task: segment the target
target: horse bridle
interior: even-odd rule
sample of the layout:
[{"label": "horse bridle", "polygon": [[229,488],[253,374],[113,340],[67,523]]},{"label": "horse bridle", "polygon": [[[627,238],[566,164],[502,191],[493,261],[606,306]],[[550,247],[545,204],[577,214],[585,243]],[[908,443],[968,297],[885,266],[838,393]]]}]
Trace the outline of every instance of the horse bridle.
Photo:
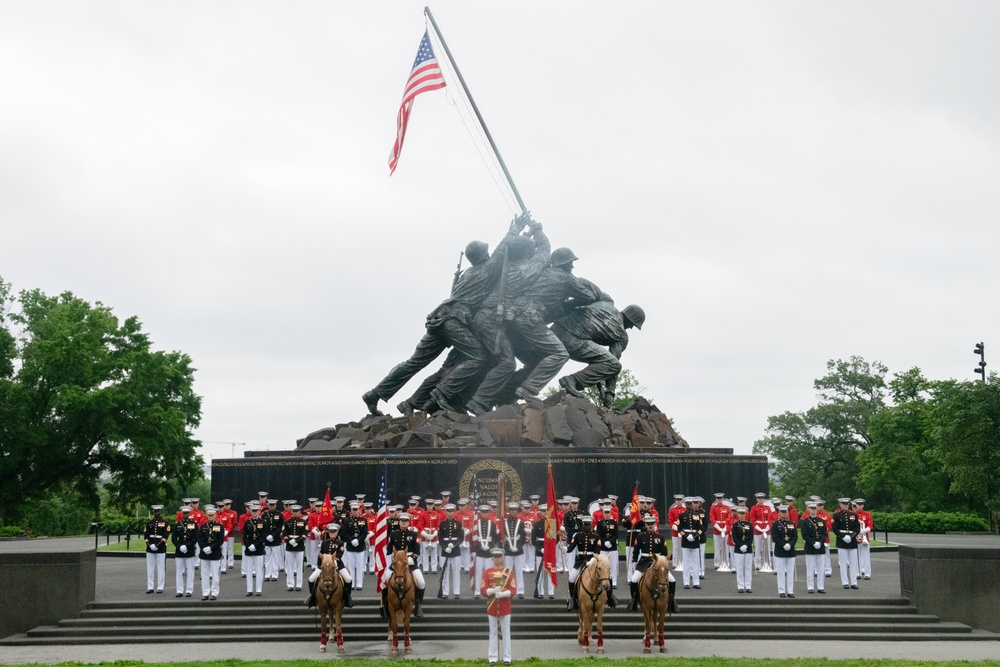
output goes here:
[{"label": "horse bridle", "polygon": [[[597,577],[596,581],[598,585],[596,591],[597,592],[592,592],[587,588],[582,579],[578,579],[581,588],[590,598],[593,605],[602,593],[606,593],[610,591],[612,582],[610,577]],[[601,586],[602,582],[607,582],[607,588]],[[592,566],[596,568],[596,563]],[[581,572],[581,578],[583,573]]]},{"label": "horse bridle", "polygon": [[392,583],[391,587],[396,594],[398,599],[402,601],[412,586],[412,582],[408,584],[406,582],[406,576],[397,574],[394,571],[391,579]]},{"label": "horse bridle", "polygon": [[[329,578],[325,577],[325,576],[320,579],[318,587],[326,601],[329,604],[333,595],[337,588],[336,582],[341,576],[338,571],[334,570],[333,576]],[[327,592],[327,587],[324,585],[328,582],[331,584],[329,592]]]},{"label": "horse bridle", "polygon": [[644,577],[648,577],[647,588],[652,599],[655,600],[666,592],[669,587],[669,579],[661,581],[657,575],[654,566],[651,564],[649,569],[644,573]]}]

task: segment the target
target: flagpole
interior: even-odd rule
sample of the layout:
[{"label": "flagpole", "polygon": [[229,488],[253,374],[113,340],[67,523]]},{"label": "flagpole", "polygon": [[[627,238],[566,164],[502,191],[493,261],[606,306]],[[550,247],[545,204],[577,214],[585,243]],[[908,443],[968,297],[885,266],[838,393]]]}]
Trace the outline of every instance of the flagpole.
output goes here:
[{"label": "flagpole", "polygon": [[424,12],[433,28],[438,39],[443,47],[450,64],[458,79],[466,96],[470,103],[479,123],[482,128],[505,177],[520,207],[522,213],[528,212],[526,207],[490,132],[487,127],[476,103],[470,92],[462,75],[438,26],[429,7],[425,5]]}]

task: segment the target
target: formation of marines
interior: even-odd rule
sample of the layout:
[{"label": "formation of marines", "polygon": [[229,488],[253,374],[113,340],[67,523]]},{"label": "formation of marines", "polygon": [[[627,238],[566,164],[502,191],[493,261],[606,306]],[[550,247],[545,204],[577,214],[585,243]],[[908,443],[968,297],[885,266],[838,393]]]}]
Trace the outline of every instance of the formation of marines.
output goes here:
[{"label": "formation of marines", "polygon": [[587,364],[583,370],[558,378],[559,385],[570,395],[582,396],[585,389],[596,386],[603,405],[610,406],[614,398],[621,356],[629,342],[627,329],[641,329],[646,314],[638,305],[630,305],[619,311],[611,297],[592,282],[572,274],[577,256],[568,247],[553,250],[541,226],[527,212],[516,218],[492,255],[484,241],[471,241],[463,251],[472,266],[456,273],[450,296],[427,316],[425,333],[410,358],[393,367],[381,382],[361,396],[370,414],[379,415],[378,402],[390,400],[412,378],[450,348],[441,368],[426,379],[411,396],[396,407],[404,415],[419,409],[431,412],[440,409],[483,415],[497,405],[532,399],[557,375],[569,359]]},{"label": "formation of marines", "polygon": [[[832,576],[830,546],[836,545],[842,586],[857,590],[859,580],[872,578],[870,547],[874,525],[863,499],[839,498],[840,508],[827,514],[824,500],[813,496],[805,505],[807,511],[799,518],[793,497],[770,499],[761,491],[750,508],[744,496],[732,501],[719,492],[707,510],[701,497],[677,494],[665,517],[669,536],[660,534],[661,519],[653,498],[639,495],[636,505],[619,510],[616,496],[601,498],[581,510],[579,497],[564,496],[553,513],[559,527],[555,571],[568,574],[567,609],[573,609],[573,587],[580,570],[596,555],[605,555],[611,563],[612,589],[617,589],[621,545],[634,609],[639,578],[657,555],[672,557],[672,570],[682,573],[683,588],[699,590],[705,575],[705,546],[712,535],[715,570],[736,573],[737,593],[751,593],[754,573],[775,573],[779,598],[793,597],[797,551],[805,555],[807,592],[825,593],[824,579]],[[237,516],[228,498],[200,510],[198,498],[185,498],[173,521],[164,518],[162,505],[152,505],[152,517],[146,525],[147,594],[164,591],[166,553],[173,548],[177,597],[193,595],[195,572],[200,569],[202,601],[218,599],[220,576],[234,567],[236,534],[242,542],[241,573],[247,579],[246,596],[263,595],[263,582],[278,581],[282,571],[288,591],[300,591],[318,577],[318,554],[334,554],[345,586],[345,605],[350,607],[352,590],[363,588],[365,575],[375,573],[374,537],[377,519],[374,506],[359,493],[351,500],[335,495],[328,512],[317,497],[305,503],[271,500],[263,490],[255,500],[245,502],[245,514]],[[386,553],[407,550],[417,589],[415,614],[421,617],[425,586],[423,572],[441,573],[437,598],[461,598],[463,573],[468,573],[472,597],[481,597],[481,580],[494,563],[495,550],[503,551],[503,566],[512,573],[512,594],[522,600],[529,591],[534,598],[555,598],[555,587],[543,564],[546,506],[536,494],[500,509],[495,501],[474,507],[467,497],[451,503],[451,492],[443,491],[438,498],[411,497],[406,503],[388,506]],[[314,571],[303,584],[305,567]],[[670,575],[671,598],[677,584]],[[612,607],[618,603],[613,592],[608,601]]]}]

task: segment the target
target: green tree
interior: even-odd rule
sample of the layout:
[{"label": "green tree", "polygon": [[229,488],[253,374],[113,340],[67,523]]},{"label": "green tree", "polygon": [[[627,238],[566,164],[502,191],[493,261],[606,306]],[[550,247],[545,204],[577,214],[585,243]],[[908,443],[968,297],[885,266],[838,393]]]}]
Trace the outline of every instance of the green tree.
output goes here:
[{"label": "green tree", "polygon": [[997,514],[1000,510],[1000,426],[1000,385],[994,376],[989,382],[968,381],[960,382],[952,380],[936,383],[933,402],[930,408],[931,432],[936,455],[951,478],[950,491],[967,497],[974,507],[982,508],[990,513],[991,527],[996,528]]},{"label": "green tree", "polygon": [[924,378],[918,367],[896,375],[888,384],[893,405],[874,414],[868,421],[872,444],[858,454],[859,475],[857,484],[859,493],[871,501],[872,506],[906,512],[919,511],[968,510],[967,504],[959,498],[949,493],[950,477],[943,469],[936,453],[933,440],[929,432],[934,383]]},{"label": "green tree", "polygon": [[[617,411],[621,411],[638,397],[647,387],[641,386],[630,369],[623,368],[619,374],[611,407]],[[601,405],[601,393],[597,386],[591,386],[584,390],[585,396],[597,405]]]},{"label": "green tree", "polygon": [[200,421],[200,398],[193,391],[193,370],[190,358],[182,353],[155,351],[135,316],[120,322],[111,309],[98,302],[92,305],[67,292],[53,298],[38,291],[22,291],[15,302],[9,285],[0,280],[0,480],[0,518],[9,523],[21,514],[22,507],[54,488],[74,489],[95,514],[98,505],[97,486],[102,473],[110,476],[108,486],[113,502],[124,508],[139,500],[171,492],[174,479],[183,485],[200,476],[202,463],[192,431]]},{"label": "green tree", "polygon": [[781,491],[798,496],[814,494],[832,498],[845,493],[855,493],[858,473],[857,455],[872,444],[868,426],[870,417],[885,408],[887,367],[879,362],[870,363],[855,355],[848,360],[832,360],[827,363],[827,374],[813,382],[819,397],[817,405],[804,412],[789,412],[769,417],[765,437],[754,443],[754,452],[769,455],[773,460],[773,471],[780,481]]}]

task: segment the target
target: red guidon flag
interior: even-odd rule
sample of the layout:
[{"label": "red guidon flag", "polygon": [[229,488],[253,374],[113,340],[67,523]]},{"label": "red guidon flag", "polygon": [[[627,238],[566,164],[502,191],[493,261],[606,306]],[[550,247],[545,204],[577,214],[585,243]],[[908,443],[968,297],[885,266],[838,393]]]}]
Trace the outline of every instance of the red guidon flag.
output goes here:
[{"label": "red guidon flag", "polygon": [[402,101],[397,116],[397,135],[389,159],[390,175],[395,171],[404,141],[409,118],[414,100],[417,95],[445,87],[445,81],[430,43],[426,30],[418,48],[418,52],[406,84]]},{"label": "red guidon flag", "polygon": [[631,504],[629,510],[629,514],[630,522],[633,527],[637,525],[641,520],[639,505],[638,481],[637,481],[634,488]]},{"label": "red guidon flag", "polygon": [[334,516],[332,506],[330,494],[330,487],[328,486],[326,490],[325,497],[320,512],[322,517],[328,521],[326,522],[331,522]]},{"label": "red guidon flag", "polygon": [[558,528],[556,519],[557,513],[557,501],[554,486],[551,463],[548,463],[548,472],[544,539],[543,556],[543,564],[551,578],[553,585],[557,585],[556,558],[558,543]]}]

